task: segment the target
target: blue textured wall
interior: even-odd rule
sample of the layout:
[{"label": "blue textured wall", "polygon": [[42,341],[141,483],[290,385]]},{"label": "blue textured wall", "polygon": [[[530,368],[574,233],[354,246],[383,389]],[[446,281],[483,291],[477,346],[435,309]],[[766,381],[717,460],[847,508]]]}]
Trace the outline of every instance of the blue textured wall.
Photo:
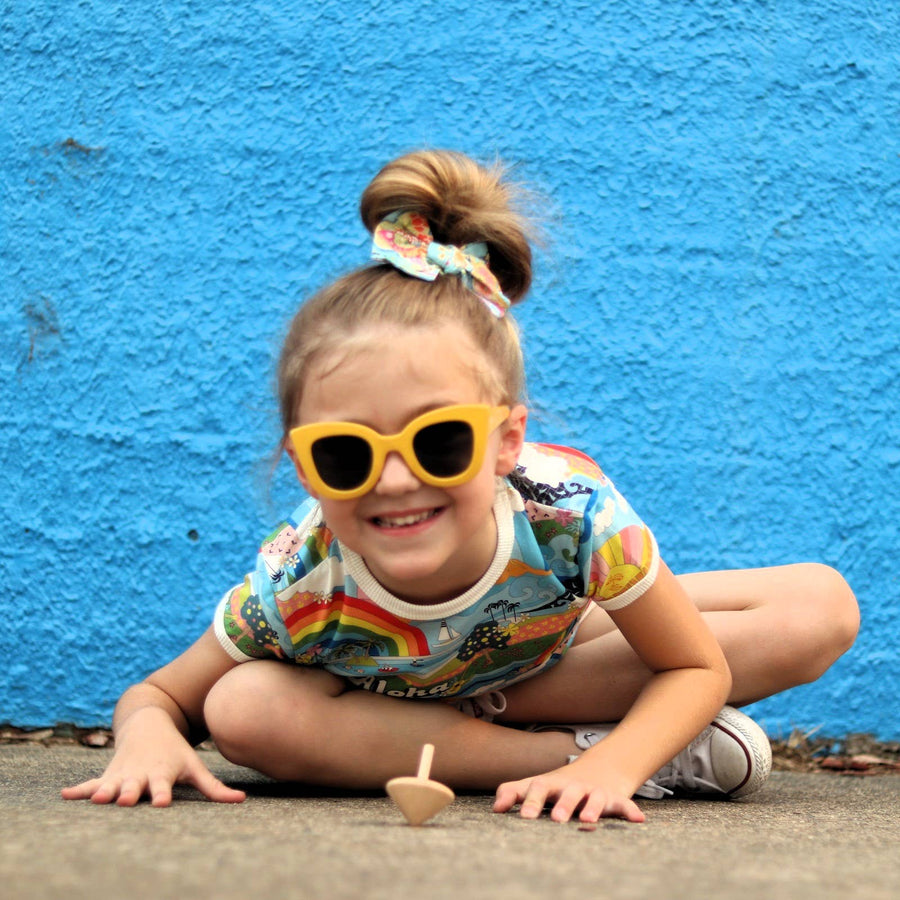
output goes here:
[{"label": "blue textured wall", "polygon": [[864,626],[856,648],[823,679],[756,707],[770,733],[820,726],[826,735],[862,731],[900,738],[896,551],[900,472],[898,247],[900,240],[900,16],[895,0],[732,2],[558,0],[469,4],[465,16],[438,2],[123,2],[37,3],[3,2],[0,140],[3,204],[0,285],[0,495],[3,650],[0,721],[107,723],[120,690],[184,648],[207,624],[217,597],[250,566],[258,540],[298,496],[284,465],[267,489],[267,465],[278,432],[271,388],[273,354],[296,301],[333,274],[365,260],[368,241],[354,214],[359,192],[384,160],[413,146],[446,146],[521,163],[519,174],[553,199],[545,214],[552,241],[541,255],[535,291],[523,312],[535,412],[532,437],[577,443],[596,456],[656,531],[664,554],[677,571],[818,560],[840,567],[860,596]]}]

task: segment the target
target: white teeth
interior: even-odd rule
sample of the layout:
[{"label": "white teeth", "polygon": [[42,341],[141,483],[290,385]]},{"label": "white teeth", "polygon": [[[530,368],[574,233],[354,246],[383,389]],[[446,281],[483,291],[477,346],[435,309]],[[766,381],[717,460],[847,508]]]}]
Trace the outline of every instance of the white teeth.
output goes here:
[{"label": "white teeth", "polygon": [[394,517],[384,516],[375,518],[379,525],[389,527],[400,527],[414,525],[429,518],[434,514],[432,510],[423,513]]}]

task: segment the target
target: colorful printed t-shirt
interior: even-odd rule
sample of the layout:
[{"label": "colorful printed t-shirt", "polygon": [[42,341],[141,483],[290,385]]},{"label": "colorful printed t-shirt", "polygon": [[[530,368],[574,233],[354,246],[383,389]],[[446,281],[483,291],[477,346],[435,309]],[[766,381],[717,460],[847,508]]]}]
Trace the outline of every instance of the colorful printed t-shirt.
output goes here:
[{"label": "colorful printed t-shirt", "polygon": [[578,452],[548,445],[527,444],[514,474],[499,482],[494,508],[499,540],[493,563],[483,577],[462,596],[432,606],[408,603],[390,594],[372,576],[361,557],[333,537],[316,502],[308,500],[262,544],[255,571],[222,598],[215,617],[215,634],[233,659],[273,658],[322,667],[369,691],[403,698],[444,698],[472,696],[501,688],[550,667],[560,659],[573,638],[580,615],[591,600],[607,610],[621,609],[647,591],[656,577],[659,561],[655,538],[593,461]]}]

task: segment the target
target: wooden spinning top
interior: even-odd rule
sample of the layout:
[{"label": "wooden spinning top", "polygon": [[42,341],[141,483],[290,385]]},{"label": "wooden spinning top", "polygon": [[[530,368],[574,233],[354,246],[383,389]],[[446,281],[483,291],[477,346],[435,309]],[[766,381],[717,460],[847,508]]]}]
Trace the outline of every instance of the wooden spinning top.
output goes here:
[{"label": "wooden spinning top", "polygon": [[431,744],[424,744],[421,752],[417,774],[413,777],[399,777],[389,780],[386,785],[386,792],[398,806],[410,825],[415,826],[421,825],[454,800],[455,796],[452,790],[439,782],[429,779],[429,775],[435,747]]}]

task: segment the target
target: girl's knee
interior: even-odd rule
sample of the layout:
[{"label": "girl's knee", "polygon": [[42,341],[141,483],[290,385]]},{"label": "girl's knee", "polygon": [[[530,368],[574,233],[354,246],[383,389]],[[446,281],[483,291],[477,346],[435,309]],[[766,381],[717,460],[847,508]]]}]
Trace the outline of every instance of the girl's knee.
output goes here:
[{"label": "girl's knee", "polygon": [[796,683],[804,683],[816,680],[842,655],[854,644],[859,628],[859,611],[856,599],[848,583],[838,571],[826,565],[811,563],[798,565],[793,574],[801,588],[795,593],[799,600],[791,611],[786,626],[793,634],[793,640],[786,633],[785,652],[793,657],[792,664],[796,669]]},{"label": "girl's knee", "polygon": [[[276,661],[252,661],[231,669],[211,688],[205,700],[204,713],[207,728],[221,754],[233,762],[261,769],[267,750],[285,730],[289,721],[291,733],[302,733],[313,726],[319,700],[340,692],[339,680],[323,671],[302,669]],[[303,752],[299,742],[296,751]]]},{"label": "girl's knee", "polygon": [[247,663],[228,671],[208,692],[204,705],[204,716],[207,728],[221,753],[233,762],[240,763],[244,761],[246,748],[256,743],[256,734],[265,715],[262,707],[266,706],[261,683],[259,664]]},{"label": "girl's knee", "polygon": [[834,568],[820,564],[809,564],[808,570],[819,618],[827,632],[836,658],[844,653],[853,645],[858,633],[860,622],[859,608],[855,595],[844,577]]}]

